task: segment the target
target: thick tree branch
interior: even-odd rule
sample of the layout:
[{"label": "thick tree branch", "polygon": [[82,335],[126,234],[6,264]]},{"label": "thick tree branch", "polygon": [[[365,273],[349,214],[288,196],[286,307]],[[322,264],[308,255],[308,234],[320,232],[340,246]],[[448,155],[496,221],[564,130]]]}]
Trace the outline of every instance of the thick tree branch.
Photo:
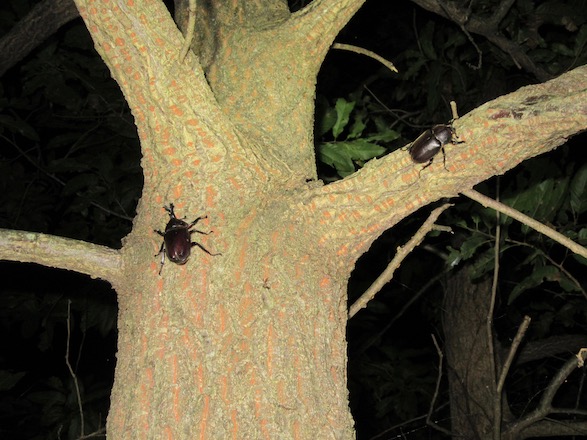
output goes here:
[{"label": "thick tree branch", "polygon": [[307,52],[318,63],[317,66],[321,65],[325,55],[340,31],[350,20],[360,8],[366,0],[315,0],[306,7],[293,15],[290,24],[296,27],[301,27],[306,30],[305,35],[301,49]]},{"label": "thick tree branch", "polygon": [[[228,118],[219,107],[197,58],[193,52],[188,52],[184,62],[179,59],[184,38],[172,19],[163,2],[159,0],[146,0],[139,2],[129,2],[125,0],[111,0],[108,4],[94,0],[75,0],[81,14],[95,43],[95,47],[121,88],[135,119],[144,156],[145,175],[150,176],[149,167],[160,161],[168,163],[173,169],[187,157],[193,157],[189,162],[196,170],[200,164],[206,164],[210,175],[220,175],[211,170],[212,166],[220,166],[224,163],[219,159],[229,154],[239,155],[241,145]],[[183,127],[172,131],[170,127]]]},{"label": "thick tree branch", "polygon": [[[301,202],[322,222],[327,217],[332,227],[326,240],[337,241],[339,245],[362,252],[380,233],[419,208],[443,197],[452,197],[495,175],[502,174],[526,159],[548,151],[562,144],[571,136],[587,129],[587,66],[583,66],[546,83],[527,87],[489,102],[454,122],[455,128],[462,143],[446,146],[446,163],[449,171],[445,170],[440,160],[423,170],[421,165],[414,164],[405,150],[396,151],[381,159],[370,161],[358,172],[338,182],[311,190]],[[349,216],[360,220],[362,227],[349,233]]]},{"label": "thick tree branch", "polygon": [[21,20],[5,35],[0,40],[0,76],[2,76],[5,72],[24,58],[33,50],[50,36],[56,32],[60,27],[79,16],[79,14],[73,0],[44,0],[34,6],[27,15]]},{"label": "thick tree branch", "polygon": [[120,258],[119,251],[106,247],[78,240],[71,239],[40,233],[0,229],[0,260],[34,263],[46,266],[74,271],[114,283],[120,274]]}]

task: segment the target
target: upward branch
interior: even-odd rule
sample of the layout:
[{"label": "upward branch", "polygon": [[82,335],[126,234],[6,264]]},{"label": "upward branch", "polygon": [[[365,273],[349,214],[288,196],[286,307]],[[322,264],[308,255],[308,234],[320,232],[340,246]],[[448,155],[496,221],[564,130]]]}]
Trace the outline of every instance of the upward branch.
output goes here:
[{"label": "upward branch", "polygon": [[315,0],[305,8],[294,14],[291,25],[302,28],[306,30],[306,38],[302,39],[301,49],[310,54],[311,58],[315,60],[318,68],[320,66],[326,53],[329,49],[337,35],[356,13],[363,4],[365,0]]},{"label": "upward branch", "polygon": [[[183,62],[179,57],[184,39],[163,3],[158,0],[146,0],[138,2],[129,2],[125,0],[112,0],[107,4],[93,0],[76,0],[77,5],[100,54],[120,86],[134,116],[143,150],[146,185],[160,162],[166,162],[173,173],[186,173],[186,168],[180,171],[178,165],[183,164],[189,169],[188,173],[196,174],[203,163],[209,165],[208,175],[219,176],[218,169],[228,154],[241,159],[241,163],[250,163],[242,158],[244,154],[239,140],[228,118],[218,104],[206,79],[198,58],[190,51]],[[234,174],[238,176],[243,172],[235,169]]]}]

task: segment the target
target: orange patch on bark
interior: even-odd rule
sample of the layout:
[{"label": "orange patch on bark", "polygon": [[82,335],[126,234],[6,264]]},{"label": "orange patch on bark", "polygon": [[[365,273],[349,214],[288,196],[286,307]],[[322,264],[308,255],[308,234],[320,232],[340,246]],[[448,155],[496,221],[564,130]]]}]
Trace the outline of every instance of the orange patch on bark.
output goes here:
[{"label": "orange patch on bark", "polygon": [[172,113],[177,116],[182,116],[183,114],[183,110],[176,105],[171,105],[169,108]]},{"label": "orange patch on bark", "polygon": [[202,413],[201,421],[200,426],[200,439],[204,440],[205,438],[206,440],[206,434],[209,415],[210,409],[210,399],[209,395],[205,395],[207,396],[204,396],[204,407]]}]

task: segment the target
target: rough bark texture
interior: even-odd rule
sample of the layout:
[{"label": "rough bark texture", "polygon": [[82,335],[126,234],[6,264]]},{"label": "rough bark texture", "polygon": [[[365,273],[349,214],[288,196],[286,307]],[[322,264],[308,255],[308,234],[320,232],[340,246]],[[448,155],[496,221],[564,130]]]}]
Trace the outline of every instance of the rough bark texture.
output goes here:
[{"label": "rough bark texture", "polygon": [[[313,102],[316,73],[335,36],[363,3],[359,0],[317,0],[295,14],[289,14],[281,1],[197,1],[202,30],[197,29],[194,49],[183,61],[178,58],[184,39],[163,4],[156,0],[75,0],[99,52],[119,84],[136,119],[143,154],[144,188],[134,224],[119,253],[120,271],[108,277],[117,291],[119,303],[119,335],[116,373],[108,422],[109,439],[158,438],[345,439],[354,437],[346,390],[346,283],[355,261],[377,237],[410,213],[441,197],[451,197],[492,175],[502,173],[523,160],[558,146],[569,136],[587,127],[587,68],[580,68],[546,84],[530,87],[487,104],[455,124],[463,144],[447,147],[448,172],[438,163],[424,170],[412,164],[404,150],[367,164],[360,172],[327,187],[316,181],[313,138]],[[166,264],[160,277],[156,254],[161,238],[152,229],[162,229],[168,220],[162,204],[174,203],[178,217],[209,216],[202,226],[214,232],[200,237],[206,248],[223,255],[214,257],[195,250],[185,266]]]},{"label": "rough bark texture", "polygon": [[469,273],[466,267],[452,274],[447,281],[443,311],[443,324],[448,375],[451,415],[451,432],[455,438],[477,439],[491,438],[493,426],[493,406],[496,388],[495,373],[492,368],[491,355],[486,323],[491,299],[491,279],[472,284]]}]

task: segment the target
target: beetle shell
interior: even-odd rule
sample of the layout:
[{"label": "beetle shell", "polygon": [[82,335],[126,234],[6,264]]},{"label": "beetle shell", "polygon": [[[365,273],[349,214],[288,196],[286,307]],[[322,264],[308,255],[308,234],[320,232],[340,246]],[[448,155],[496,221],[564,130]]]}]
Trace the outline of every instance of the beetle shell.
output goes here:
[{"label": "beetle shell", "polygon": [[163,237],[163,242],[159,252],[162,256],[161,265],[159,272],[160,275],[161,273],[166,255],[173,262],[179,265],[185,264],[189,257],[193,246],[197,246],[205,252],[212,256],[221,255],[220,253],[212,253],[199,243],[191,241],[191,234],[194,232],[208,236],[209,232],[200,231],[196,229],[192,229],[199,221],[208,217],[204,216],[196,218],[193,222],[189,223],[177,218],[174,212],[174,205],[171,203],[169,207],[164,206],[170,217],[170,219],[165,228],[165,233],[155,229],[155,232]]},{"label": "beetle shell", "polygon": [[193,226],[182,220],[172,217],[165,228],[164,239],[165,250],[168,258],[173,262],[180,265],[185,264],[190,255],[192,246],[191,239],[191,232],[189,229]]},{"label": "beetle shell", "polygon": [[418,137],[412,144],[409,149],[410,156],[415,163],[428,163],[424,168],[430,165],[435,155],[441,150],[444,152],[444,145],[450,142],[454,142],[454,138],[455,134],[452,125],[438,124],[427,130]]}]

